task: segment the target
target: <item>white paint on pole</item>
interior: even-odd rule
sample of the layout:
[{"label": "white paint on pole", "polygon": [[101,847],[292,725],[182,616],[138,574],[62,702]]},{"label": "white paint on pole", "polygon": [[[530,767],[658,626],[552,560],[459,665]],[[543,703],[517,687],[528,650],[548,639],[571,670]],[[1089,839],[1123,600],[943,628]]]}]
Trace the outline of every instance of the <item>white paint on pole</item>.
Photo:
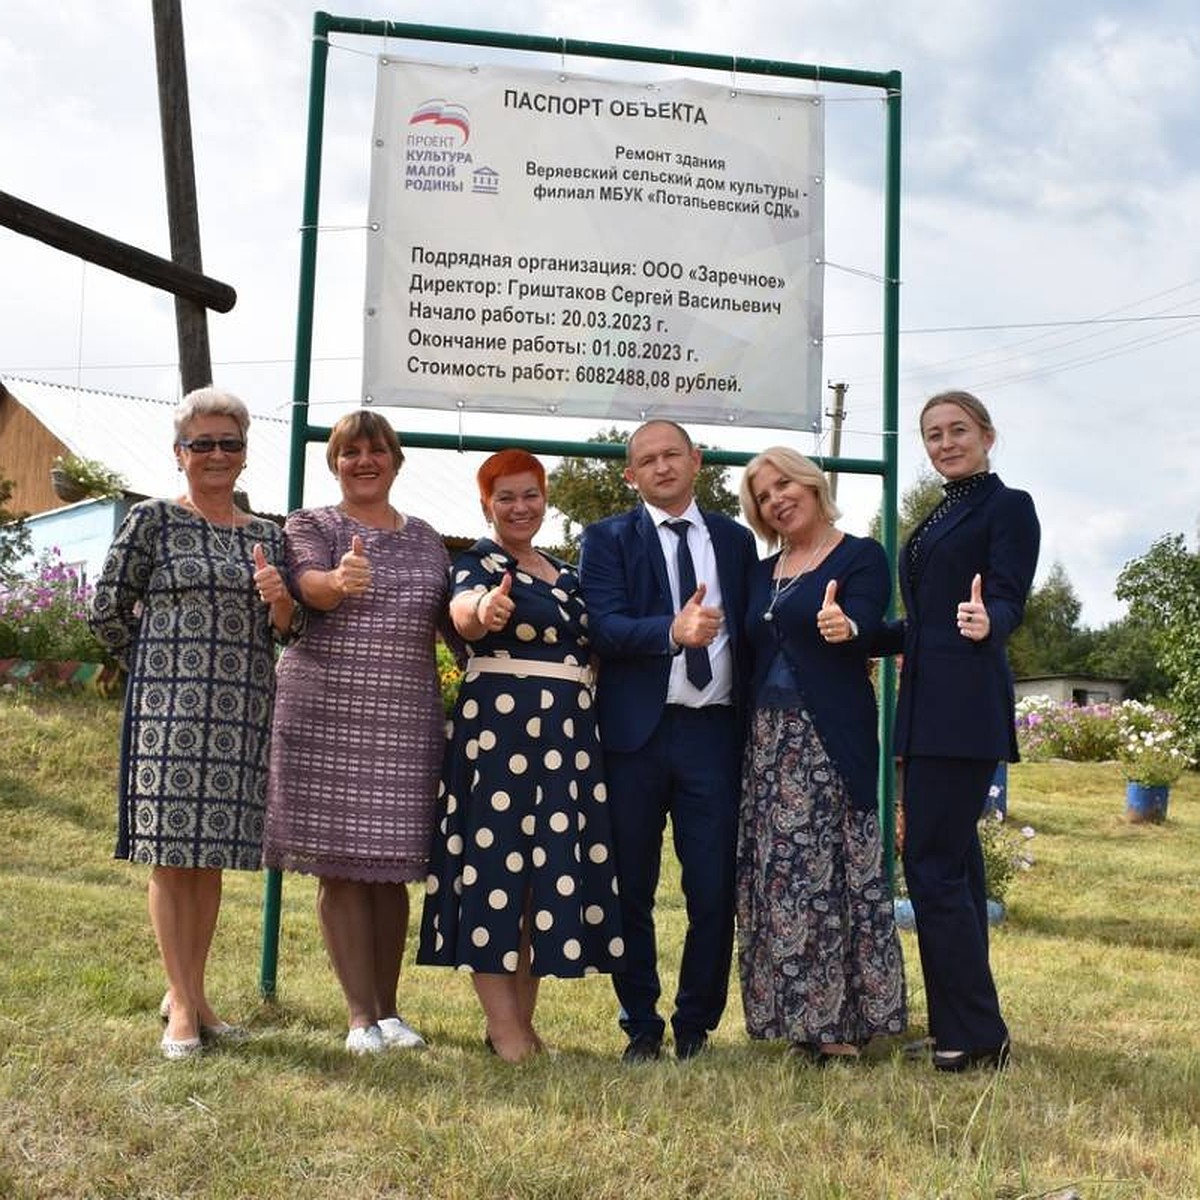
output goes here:
[{"label": "white paint on pole", "polygon": [[692,80],[639,84],[507,67],[447,67],[383,57],[379,60],[370,198],[363,393],[366,403],[463,410],[639,420],[653,415],[753,427],[818,428],[822,405],[823,107],[818,96],[743,91]]}]

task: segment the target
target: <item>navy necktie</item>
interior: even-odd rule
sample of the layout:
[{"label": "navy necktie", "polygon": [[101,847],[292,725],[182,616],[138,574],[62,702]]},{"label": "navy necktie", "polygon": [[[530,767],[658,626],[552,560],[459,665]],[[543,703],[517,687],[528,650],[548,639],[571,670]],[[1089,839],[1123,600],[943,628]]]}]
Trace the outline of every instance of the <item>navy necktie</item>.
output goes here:
[{"label": "navy necktie", "polygon": [[[694,594],[698,586],[692,557],[688,544],[687,535],[692,523],[684,518],[665,522],[666,526],[678,539],[676,557],[681,609]],[[699,690],[703,690],[712,680],[712,670],[707,647],[685,647],[686,674],[690,683]]]}]

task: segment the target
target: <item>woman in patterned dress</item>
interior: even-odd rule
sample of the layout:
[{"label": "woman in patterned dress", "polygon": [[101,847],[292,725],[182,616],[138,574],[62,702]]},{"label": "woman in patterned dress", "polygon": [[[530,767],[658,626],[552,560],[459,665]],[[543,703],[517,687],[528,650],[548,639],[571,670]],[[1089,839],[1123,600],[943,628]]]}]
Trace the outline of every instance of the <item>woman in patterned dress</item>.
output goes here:
[{"label": "woman in patterned dress", "polygon": [[890,594],[888,562],[878,542],[841,533],[825,476],[800,453],[773,446],[748,463],[741,485],[741,505],[749,523],[778,553],[759,563],[751,578],[747,633],[753,647],[753,715],[746,753],[738,845],[737,900],[740,969],[746,1025],[751,1038],[786,1038],[795,1050],[817,1061],[857,1057],[860,1047],[875,1035],[902,1033],[906,1023],[905,981],[877,809],[877,705],[868,672],[868,648],[881,623]]},{"label": "woman in patterned dress", "polygon": [[246,460],[247,409],[236,397],[210,387],[186,395],[176,415],[174,451],[188,488],[176,501],[149,499],[134,506],[116,535],[97,585],[90,620],[93,630],[129,671],[122,749],[117,857],[151,865],[148,906],[169,986],[161,1008],[167,1023],[161,1046],[166,1058],[186,1058],[201,1052],[202,1042],[242,1033],[217,1017],[205,994],[205,969],[219,910],[223,869],[259,869],[274,678],[274,638],[290,630],[296,610],[279,566],[284,560],[284,537],[277,525],[241,511],[234,502],[234,487]]},{"label": "woman in patterned dress", "polygon": [[317,913],[327,951],[344,994],[348,1015],[347,1051],[357,1054],[425,1046],[424,1040],[397,1013],[397,991],[410,914],[407,883],[425,878],[445,725],[435,650],[439,627],[454,647],[460,646],[447,617],[449,558],[438,533],[423,520],[396,511],[388,497],[404,457],[394,430],[380,414],[359,410],[336,422],[327,445],[327,460],[344,497],[337,506],[293,512],[286,523],[291,576],[309,612],[304,637],[287,649],[280,663],[264,856],[265,865],[318,876]]},{"label": "woman in patterned dress", "polygon": [[516,1062],[543,1048],[533,1022],[540,977],[574,977],[613,970],[623,953],[606,793],[591,689],[585,611],[575,569],[532,547],[546,508],[544,467],[523,450],[504,450],[486,460],[478,473],[482,507],[495,532],[454,561],[450,612],[456,628],[468,642],[470,654],[447,743],[417,962],[469,969],[486,1018],[486,1044],[505,1061]]}]

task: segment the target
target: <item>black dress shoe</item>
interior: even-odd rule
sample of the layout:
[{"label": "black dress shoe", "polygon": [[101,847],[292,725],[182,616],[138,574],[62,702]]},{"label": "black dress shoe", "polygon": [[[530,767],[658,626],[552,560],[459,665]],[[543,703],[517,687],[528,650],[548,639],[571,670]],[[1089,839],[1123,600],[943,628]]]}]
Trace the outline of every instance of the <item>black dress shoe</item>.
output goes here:
[{"label": "black dress shoe", "polygon": [[661,1039],[651,1034],[638,1034],[630,1039],[622,1055],[622,1062],[626,1064],[633,1064],[659,1060],[661,1053]]},{"label": "black dress shoe", "polygon": [[1007,1039],[1001,1046],[991,1049],[963,1051],[935,1051],[933,1055],[933,1065],[936,1070],[955,1073],[964,1071],[976,1067],[984,1067],[994,1070],[1001,1070],[1009,1063],[1011,1056],[1011,1043]]},{"label": "black dress shoe", "polygon": [[675,1037],[675,1051],[677,1059],[683,1061],[691,1059],[702,1053],[706,1049],[707,1037],[705,1033],[683,1035]]}]

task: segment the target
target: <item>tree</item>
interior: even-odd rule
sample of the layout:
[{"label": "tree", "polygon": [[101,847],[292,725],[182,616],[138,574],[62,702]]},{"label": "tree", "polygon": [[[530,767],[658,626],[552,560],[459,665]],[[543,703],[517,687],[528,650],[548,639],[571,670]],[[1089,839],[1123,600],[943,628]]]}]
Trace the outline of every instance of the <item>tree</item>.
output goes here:
[{"label": "tree", "polygon": [[1126,698],[1143,700],[1166,698],[1172,682],[1159,665],[1155,625],[1145,618],[1130,614],[1096,631],[1085,631],[1089,646],[1083,667],[1085,673],[1095,676],[1126,679],[1125,692]]},{"label": "tree", "polygon": [[1127,563],[1118,577],[1115,595],[1130,604],[1130,616],[1147,624],[1151,630],[1160,668],[1170,681],[1168,697],[1195,746],[1200,746],[1200,556],[1188,550],[1181,533],[1158,539],[1146,554]]},{"label": "tree", "polygon": [[13,564],[31,554],[30,535],[25,523],[26,514],[18,514],[9,510],[8,505],[15,485],[7,478],[0,476],[0,582],[10,581],[14,576]]},{"label": "tree", "polygon": [[[1028,599],[1022,624],[1011,636],[1008,647],[1010,662],[1015,676],[1022,677],[1074,673],[1083,670],[1090,646],[1086,632],[1077,626],[1082,607],[1061,562],[1055,561],[1042,585],[1033,589]],[[985,578],[984,593],[986,602],[987,583]]]},{"label": "tree", "polygon": [[[916,528],[937,506],[943,498],[943,484],[940,477],[928,469],[923,469],[912,485],[901,494],[898,505],[897,520],[898,545],[902,545]],[[882,504],[869,526],[868,535],[876,540],[882,541]]]},{"label": "tree", "polygon": [[[593,521],[628,509],[637,499],[636,491],[624,480],[625,458],[617,458],[594,458],[567,457],[548,475],[547,496],[549,503],[563,515],[565,543],[560,549],[565,558],[577,559],[582,529]],[[727,468],[713,465],[701,467],[695,483],[696,498],[700,508],[736,517],[740,511],[737,497],[726,487]],[[630,433],[609,427],[588,439],[592,443],[628,443]]]}]

